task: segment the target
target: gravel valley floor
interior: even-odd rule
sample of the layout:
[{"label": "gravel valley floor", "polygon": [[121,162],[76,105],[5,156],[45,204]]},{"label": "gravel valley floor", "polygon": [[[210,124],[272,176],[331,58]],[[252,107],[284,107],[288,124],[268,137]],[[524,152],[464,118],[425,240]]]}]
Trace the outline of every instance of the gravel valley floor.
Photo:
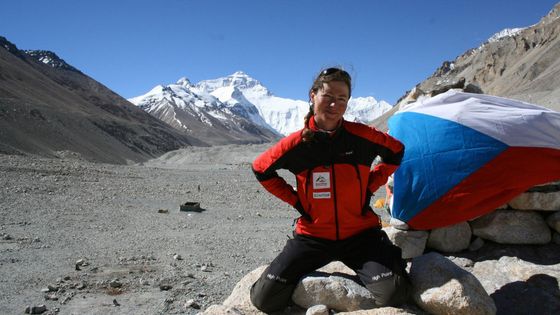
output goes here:
[{"label": "gravel valley floor", "polygon": [[[48,159],[33,157],[0,155],[0,314],[23,314],[27,306],[46,305],[48,314],[195,314],[213,304],[220,304],[231,292],[236,283],[248,272],[271,261],[282,248],[291,231],[296,212],[266,192],[253,177],[249,162],[268,145],[249,145],[186,149],[170,153],[141,165],[114,165],[90,163],[77,158]],[[540,251],[531,249],[531,261],[546,257],[544,264],[559,263],[558,246],[552,245]],[[180,205],[189,201],[200,202],[202,212],[179,211]],[[501,246],[481,254],[493,259],[506,253]]]},{"label": "gravel valley floor", "polygon": [[[287,206],[269,196],[254,178],[249,163],[265,146],[244,147],[233,146],[217,148],[194,148],[179,162],[168,156],[144,165],[125,166],[89,163],[78,159],[48,159],[0,155],[0,194],[2,215],[0,219],[0,314],[23,314],[26,306],[45,304],[50,312],[62,314],[140,314],[179,313],[194,314],[212,304],[219,304],[225,299],[242,276],[259,266],[269,262],[280,250],[289,234],[295,213]],[[202,212],[179,212],[180,205],[188,201],[200,202]],[[191,307],[184,307],[189,299],[195,301]]]}]

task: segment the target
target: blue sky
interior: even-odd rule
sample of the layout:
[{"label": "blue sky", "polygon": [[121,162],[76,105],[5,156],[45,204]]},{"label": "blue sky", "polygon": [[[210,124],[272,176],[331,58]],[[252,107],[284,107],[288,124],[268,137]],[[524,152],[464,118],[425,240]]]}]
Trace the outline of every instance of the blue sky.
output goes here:
[{"label": "blue sky", "polygon": [[452,60],[470,48],[477,47],[493,34],[505,28],[525,27],[536,23],[549,12],[557,1],[539,0],[424,0],[361,0],[288,0],[284,1],[232,0],[134,0],[55,0],[47,1],[14,0],[0,2],[0,34],[22,49],[43,49],[53,51],[69,63],[126,98],[143,94],[158,84],[170,84],[185,76],[193,82],[225,76],[240,70],[260,81],[277,96],[305,100],[313,77],[323,67],[339,65],[349,70],[354,79],[353,96],[370,96],[393,103],[406,91],[429,76],[446,60]]}]

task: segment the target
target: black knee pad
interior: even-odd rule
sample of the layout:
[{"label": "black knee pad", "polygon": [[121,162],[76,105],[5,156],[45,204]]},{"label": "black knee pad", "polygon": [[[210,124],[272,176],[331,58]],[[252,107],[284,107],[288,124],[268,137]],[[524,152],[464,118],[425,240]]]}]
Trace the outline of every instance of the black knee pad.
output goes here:
[{"label": "black knee pad", "polygon": [[250,292],[250,297],[251,301],[256,308],[265,313],[269,313],[282,310],[291,302],[291,298],[296,286],[295,284],[288,284],[283,281],[272,275],[268,274],[268,269],[263,274],[252,286]]}]

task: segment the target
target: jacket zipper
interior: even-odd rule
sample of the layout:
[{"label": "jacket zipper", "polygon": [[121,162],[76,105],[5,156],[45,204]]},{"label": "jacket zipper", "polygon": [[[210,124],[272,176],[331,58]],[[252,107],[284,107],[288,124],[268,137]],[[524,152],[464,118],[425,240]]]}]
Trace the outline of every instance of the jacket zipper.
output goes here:
[{"label": "jacket zipper", "polygon": [[308,215],[312,215],[309,213],[311,213],[313,202],[310,202],[310,200],[312,201],[309,194],[310,194],[311,189],[309,188],[312,171],[313,170],[309,170],[306,177],[305,194],[307,200],[306,200],[308,204],[308,208],[306,211]]},{"label": "jacket zipper", "polygon": [[363,195],[363,189],[361,177],[359,172],[359,168],[357,164],[353,164],[354,168],[355,168],[360,187],[360,197],[359,201],[361,214],[364,215],[364,207],[366,206],[365,203],[367,200],[362,203]]},{"label": "jacket zipper", "polygon": [[330,165],[332,165],[332,172],[333,192],[334,211],[335,219],[335,226],[336,236],[336,240],[339,240],[339,226],[338,217],[337,204],[337,200],[336,195],[337,197],[336,188],[335,168],[334,162]]}]

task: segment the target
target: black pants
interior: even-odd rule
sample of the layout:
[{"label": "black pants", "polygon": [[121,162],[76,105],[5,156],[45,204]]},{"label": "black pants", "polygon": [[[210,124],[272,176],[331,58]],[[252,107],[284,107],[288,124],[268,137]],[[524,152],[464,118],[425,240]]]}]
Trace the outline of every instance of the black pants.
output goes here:
[{"label": "black pants", "polygon": [[400,304],[407,299],[410,289],[410,285],[405,268],[406,264],[401,257],[401,249],[391,243],[385,232],[379,229],[371,229],[344,240],[336,241],[321,239],[297,234],[293,239],[288,240],[283,250],[273,261],[251,288],[251,301],[260,310],[266,313],[283,310],[290,302],[292,294],[299,280],[304,276],[333,261],[340,261],[356,272],[361,282],[372,294],[378,306],[391,306]]}]

